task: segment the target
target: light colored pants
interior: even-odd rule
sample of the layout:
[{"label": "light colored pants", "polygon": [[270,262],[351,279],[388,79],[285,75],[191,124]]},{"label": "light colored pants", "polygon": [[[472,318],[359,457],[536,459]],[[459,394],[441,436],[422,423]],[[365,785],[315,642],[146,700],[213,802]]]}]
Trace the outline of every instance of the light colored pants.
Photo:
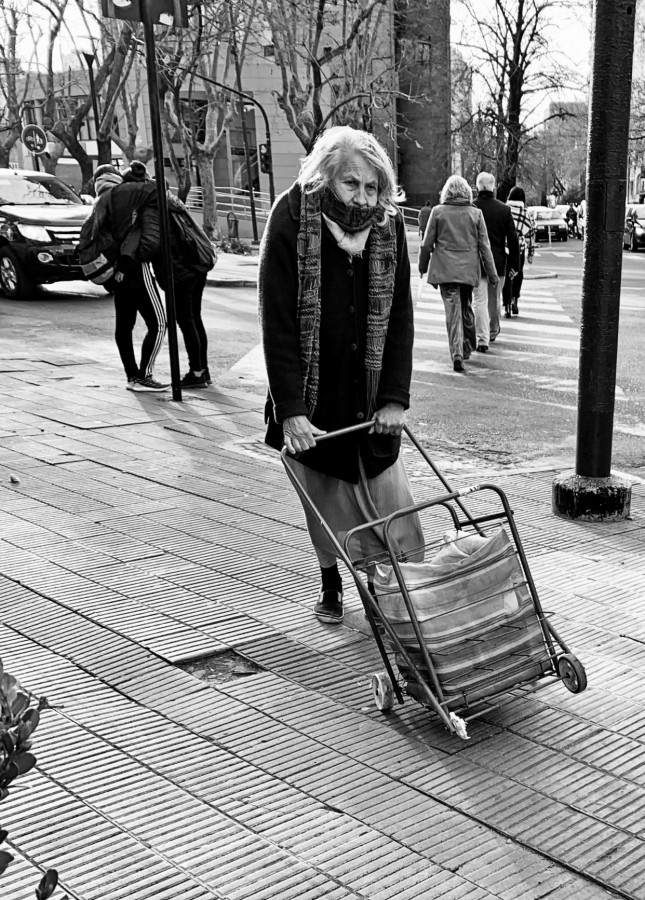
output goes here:
[{"label": "light colored pants", "polygon": [[500,314],[502,294],[505,276],[500,276],[497,286],[490,285],[486,276],[482,276],[478,284],[473,290],[473,304],[477,345],[488,346],[490,341],[494,341],[500,329]]},{"label": "light colored pants", "polygon": [[[309,468],[290,456],[287,461],[307,495],[338,542],[342,547],[348,530],[381,519],[396,511],[413,506],[414,501],[402,458],[400,454],[395,463],[374,478],[367,478],[361,460],[359,464],[360,477],[358,484],[343,481]],[[424,554],[424,538],[418,513],[414,512],[393,521],[389,534],[391,545],[409,561],[422,561]],[[360,532],[354,537],[347,549],[348,554],[358,568],[370,572],[374,569],[374,560],[385,555],[385,548],[382,526]],[[336,564],[338,554],[327,532],[307,502],[301,497],[309,533],[320,567],[326,568]]]},{"label": "light colored pants", "polygon": [[468,359],[476,345],[475,323],[472,306],[472,286],[458,283],[443,283],[439,285],[444,305],[450,353],[452,359]]}]

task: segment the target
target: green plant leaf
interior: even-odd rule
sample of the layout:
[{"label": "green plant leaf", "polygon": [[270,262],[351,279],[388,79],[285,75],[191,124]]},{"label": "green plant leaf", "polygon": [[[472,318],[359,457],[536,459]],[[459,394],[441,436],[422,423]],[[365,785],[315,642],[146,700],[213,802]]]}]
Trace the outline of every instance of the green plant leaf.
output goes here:
[{"label": "green plant leaf", "polygon": [[27,740],[39,724],[40,719],[40,715],[37,709],[33,708],[29,708],[23,715],[18,731],[18,736],[20,740]]},{"label": "green plant leaf", "polygon": [[26,694],[19,692],[13,702],[11,708],[12,715],[17,718],[29,707],[29,698]]},{"label": "green plant leaf", "polygon": [[54,892],[58,884],[58,872],[54,869],[48,869],[45,873],[40,882],[36,891],[37,900],[47,900]]},{"label": "green plant leaf", "polygon": [[9,853],[5,851],[0,851],[0,874],[2,874],[13,860],[13,856]]},{"label": "green plant leaf", "polygon": [[36,764],[36,758],[32,753],[27,752],[17,755],[7,768],[6,773],[7,777],[7,781],[11,781],[20,775],[23,775],[30,771]]}]

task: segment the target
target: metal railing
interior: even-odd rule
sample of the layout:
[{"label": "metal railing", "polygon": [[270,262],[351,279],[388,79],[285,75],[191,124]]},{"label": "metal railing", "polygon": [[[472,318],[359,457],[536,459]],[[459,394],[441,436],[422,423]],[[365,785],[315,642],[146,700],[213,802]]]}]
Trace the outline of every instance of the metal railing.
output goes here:
[{"label": "metal railing", "polygon": [[[227,186],[215,186],[218,216],[226,217],[231,211],[240,219],[251,220],[251,214],[249,192],[243,189]],[[271,206],[270,196],[268,192],[254,191],[254,197],[256,217],[259,222],[265,223],[267,219]],[[188,209],[203,210],[202,188],[198,187],[191,187],[187,199]],[[407,228],[417,228],[419,210],[412,207],[400,206]]]}]

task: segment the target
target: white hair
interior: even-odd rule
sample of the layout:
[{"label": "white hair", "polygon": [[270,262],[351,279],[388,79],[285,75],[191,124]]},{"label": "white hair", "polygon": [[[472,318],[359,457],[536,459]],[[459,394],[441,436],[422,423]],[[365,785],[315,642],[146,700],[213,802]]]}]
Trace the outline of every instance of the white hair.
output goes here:
[{"label": "white hair", "polygon": [[471,203],[473,198],[472,191],[468,183],[463,177],[456,175],[452,175],[446,181],[441,191],[440,200],[441,204],[459,199],[464,199]]},{"label": "white hair", "polygon": [[346,126],[334,126],[321,133],[309,155],[302,160],[297,181],[301,187],[311,193],[331,184],[343,164],[354,154],[359,154],[376,171],[378,179],[378,200],[386,208],[405,199],[405,195],[397,184],[393,166],[386,152],[379,142],[372,134]]},{"label": "white hair", "polygon": [[486,190],[493,192],[495,189],[495,177],[490,173],[486,172],[482,172],[477,176],[476,183],[477,191]]}]

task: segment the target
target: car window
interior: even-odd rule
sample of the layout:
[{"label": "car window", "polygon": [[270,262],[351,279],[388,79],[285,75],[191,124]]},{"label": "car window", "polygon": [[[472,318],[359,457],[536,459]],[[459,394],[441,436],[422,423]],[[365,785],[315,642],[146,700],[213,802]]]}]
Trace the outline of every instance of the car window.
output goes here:
[{"label": "car window", "polygon": [[59,205],[82,204],[82,200],[66,185],[58,178],[36,174],[22,177],[0,175],[0,205]]}]

